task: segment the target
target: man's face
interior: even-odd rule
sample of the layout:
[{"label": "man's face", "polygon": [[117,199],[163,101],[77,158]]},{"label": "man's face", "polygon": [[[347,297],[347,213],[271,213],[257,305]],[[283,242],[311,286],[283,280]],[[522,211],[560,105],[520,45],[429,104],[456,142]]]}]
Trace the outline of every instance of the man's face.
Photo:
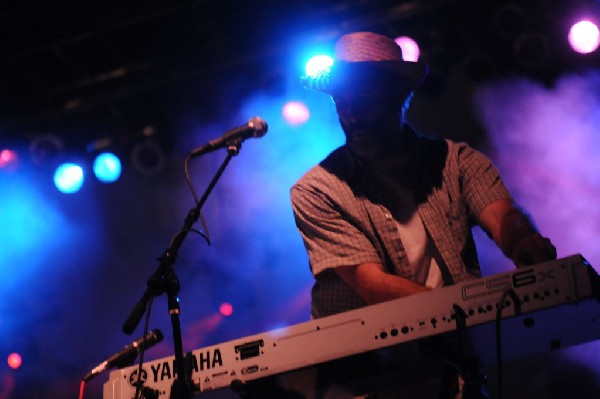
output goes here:
[{"label": "man's face", "polygon": [[368,159],[374,159],[384,156],[389,152],[392,142],[398,138],[401,127],[401,120],[399,116],[404,100],[372,94],[367,96],[345,95],[337,95],[333,97],[340,122],[346,136],[347,144],[354,153],[361,158]]}]

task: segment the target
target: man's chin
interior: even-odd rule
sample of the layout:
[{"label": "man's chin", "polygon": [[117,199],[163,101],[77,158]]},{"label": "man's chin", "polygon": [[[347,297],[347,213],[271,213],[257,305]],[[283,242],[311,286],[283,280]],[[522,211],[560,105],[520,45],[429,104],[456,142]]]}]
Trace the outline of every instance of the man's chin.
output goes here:
[{"label": "man's chin", "polygon": [[376,132],[374,132],[371,128],[360,126],[355,127],[348,129],[344,129],[345,134],[348,142],[365,143],[372,143],[378,140],[378,136]]},{"label": "man's chin", "polygon": [[354,143],[353,145],[349,144],[348,146],[351,152],[358,158],[362,160],[369,161],[376,160],[380,158],[385,153],[385,149],[378,145],[374,145],[371,143],[367,144],[367,143],[358,144],[360,143]]}]

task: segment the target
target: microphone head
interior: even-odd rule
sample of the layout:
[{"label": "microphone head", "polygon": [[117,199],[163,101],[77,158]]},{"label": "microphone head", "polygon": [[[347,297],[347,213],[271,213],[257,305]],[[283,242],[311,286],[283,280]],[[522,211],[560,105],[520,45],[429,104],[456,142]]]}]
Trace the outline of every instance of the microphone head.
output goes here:
[{"label": "microphone head", "polygon": [[159,329],[152,329],[146,338],[147,342],[152,345],[159,343],[163,340],[164,337],[162,333]]},{"label": "microphone head", "polygon": [[252,117],[248,122],[248,125],[252,128],[254,132],[253,131],[252,137],[259,138],[257,137],[262,137],[266,134],[268,130],[268,126],[266,122],[261,118],[257,116],[254,116],[256,117]]}]

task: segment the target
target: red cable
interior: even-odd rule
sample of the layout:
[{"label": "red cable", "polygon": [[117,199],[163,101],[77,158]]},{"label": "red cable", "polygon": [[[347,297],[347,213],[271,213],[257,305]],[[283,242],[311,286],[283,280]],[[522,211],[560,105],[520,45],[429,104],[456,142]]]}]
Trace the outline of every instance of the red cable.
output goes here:
[{"label": "red cable", "polygon": [[79,399],[83,399],[84,398],[85,382],[83,379],[80,384],[80,386]]}]

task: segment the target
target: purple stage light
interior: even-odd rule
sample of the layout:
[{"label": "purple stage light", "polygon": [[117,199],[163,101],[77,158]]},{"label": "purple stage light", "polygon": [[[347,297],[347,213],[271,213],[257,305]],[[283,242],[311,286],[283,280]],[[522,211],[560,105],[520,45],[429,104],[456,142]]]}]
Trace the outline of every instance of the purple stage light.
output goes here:
[{"label": "purple stage light", "polygon": [[582,20],[572,25],[572,26],[569,32],[568,39],[570,44],[574,51],[584,54],[590,53],[596,50],[600,43],[600,32],[596,24],[588,20]]},{"label": "purple stage light", "polygon": [[402,58],[406,61],[417,62],[420,56],[420,50],[419,46],[415,40],[407,36],[400,36],[395,39],[395,42],[401,47],[402,51]]}]

